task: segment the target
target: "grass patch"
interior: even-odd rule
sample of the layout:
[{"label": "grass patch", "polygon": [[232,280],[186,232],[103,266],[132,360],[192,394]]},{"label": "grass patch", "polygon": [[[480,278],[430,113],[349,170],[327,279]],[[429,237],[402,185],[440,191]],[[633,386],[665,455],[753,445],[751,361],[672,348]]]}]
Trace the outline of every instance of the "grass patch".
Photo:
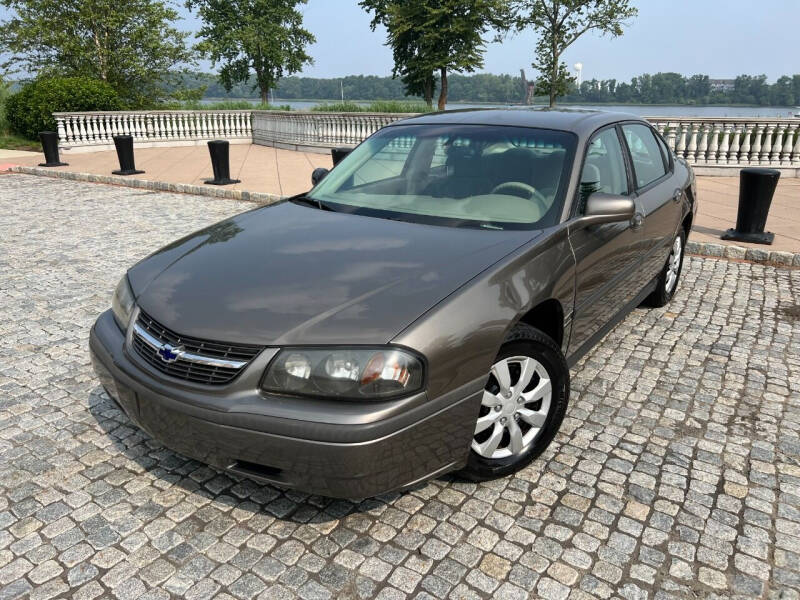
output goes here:
[{"label": "grass patch", "polygon": [[290,105],[275,105],[260,103],[253,103],[246,100],[221,100],[208,103],[202,103],[195,101],[188,101],[180,102],[176,101],[166,102],[157,106],[156,110],[215,110],[275,110],[292,111]]},{"label": "grass patch", "polygon": [[328,103],[323,103],[310,108],[315,112],[364,112],[387,113],[419,113],[430,112],[432,109],[422,102],[404,101],[378,101],[367,104],[362,104],[349,101],[344,102]]},{"label": "grass patch", "polygon": [[35,151],[39,152],[42,150],[40,141],[29,140],[5,131],[0,131],[0,149]]},{"label": "grass patch", "polygon": [[311,107],[310,111],[317,112],[364,112],[365,110],[364,106],[358,103],[345,101],[346,102],[326,103],[321,103],[315,106]]}]

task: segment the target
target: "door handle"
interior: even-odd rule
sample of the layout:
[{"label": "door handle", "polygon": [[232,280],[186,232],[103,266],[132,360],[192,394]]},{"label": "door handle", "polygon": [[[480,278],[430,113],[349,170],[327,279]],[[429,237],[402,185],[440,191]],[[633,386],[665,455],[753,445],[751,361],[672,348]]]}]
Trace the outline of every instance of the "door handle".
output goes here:
[{"label": "door handle", "polygon": [[643,213],[635,213],[630,222],[632,229],[638,229],[642,227],[644,220]]},{"label": "door handle", "polygon": [[672,200],[676,202],[680,201],[683,195],[683,191],[679,189],[678,188],[673,195]]}]

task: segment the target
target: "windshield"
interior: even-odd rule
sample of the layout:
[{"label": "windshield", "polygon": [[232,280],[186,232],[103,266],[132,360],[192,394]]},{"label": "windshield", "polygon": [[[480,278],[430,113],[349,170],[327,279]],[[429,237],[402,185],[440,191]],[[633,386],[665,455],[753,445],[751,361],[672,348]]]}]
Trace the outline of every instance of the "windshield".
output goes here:
[{"label": "windshield", "polygon": [[427,223],[498,229],[528,229],[544,227],[558,223],[575,146],[575,136],[568,132],[529,128],[477,125],[406,125],[385,128],[362,143],[311,191],[310,198],[336,210]]}]

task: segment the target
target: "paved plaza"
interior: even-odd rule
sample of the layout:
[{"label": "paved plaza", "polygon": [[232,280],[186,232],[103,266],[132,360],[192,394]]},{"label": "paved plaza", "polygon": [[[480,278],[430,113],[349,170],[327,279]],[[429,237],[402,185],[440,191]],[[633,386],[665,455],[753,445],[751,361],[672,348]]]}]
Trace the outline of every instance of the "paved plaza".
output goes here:
[{"label": "paved plaza", "polygon": [[[734,177],[698,177],[698,193],[701,204],[695,223],[693,240],[700,242],[723,244],[735,244],[743,247],[800,253],[800,179],[783,178],[780,182],[773,201],[766,228],[776,234],[774,245],[768,247],[738,242],[722,242],[719,237],[728,229],[736,225],[739,179]],[[330,154],[306,153],[248,144],[230,146],[231,175],[242,182],[224,188],[286,196],[298,194],[309,190],[311,173],[315,167],[331,167]],[[213,175],[207,146],[136,148],[136,166],[146,172],[135,178],[161,182],[200,185]],[[70,154],[66,151],[61,157],[70,165],[52,170],[107,175],[119,167],[115,151]],[[35,166],[43,160],[41,154],[4,159],[0,153],[0,172],[3,163]]]},{"label": "paved plaza", "polygon": [[333,500],[262,485],[217,471],[170,451],[134,427],[103,391],[89,368],[88,332],[96,316],[110,305],[111,292],[125,268],[167,242],[253,205],[246,203],[6,173],[0,181],[0,598],[237,599],[420,598],[573,599],[800,598],[800,270],[689,256],[678,293],[665,309],[636,309],[572,370],[572,399],[561,431],[546,454],[515,476],[477,485],[446,476],[413,490],[362,501]]}]

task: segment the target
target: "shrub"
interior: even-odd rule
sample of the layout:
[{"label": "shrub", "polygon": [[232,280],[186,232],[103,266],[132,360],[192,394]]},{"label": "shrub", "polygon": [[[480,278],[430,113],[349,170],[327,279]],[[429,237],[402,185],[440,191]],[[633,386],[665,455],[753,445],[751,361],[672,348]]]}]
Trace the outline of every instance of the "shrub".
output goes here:
[{"label": "shrub", "polygon": [[6,83],[0,78],[0,135],[6,132],[7,128],[7,122],[5,116],[5,105],[10,93],[10,86]]},{"label": "shrub", "polygon": [[323,112],[363,112],[386,113],[421,113],[430,111],[426,104],[421,102],[405,101],[376,101],[369,104],[361,104],[350,101],[318,104],[311,109],[312,111]]},{"label": "shrub", "polygon": [[48,130],[55,131],[56,123],[51,113],[58,112],[122,110],[122,103],[113,88],[105,82],[85,77],[53,77],[44,79],[37,79],[27,84],[17,93],[10,96],[6,102],[6,117],[11,130],[29,139],[37,139],[39,132]]}]

